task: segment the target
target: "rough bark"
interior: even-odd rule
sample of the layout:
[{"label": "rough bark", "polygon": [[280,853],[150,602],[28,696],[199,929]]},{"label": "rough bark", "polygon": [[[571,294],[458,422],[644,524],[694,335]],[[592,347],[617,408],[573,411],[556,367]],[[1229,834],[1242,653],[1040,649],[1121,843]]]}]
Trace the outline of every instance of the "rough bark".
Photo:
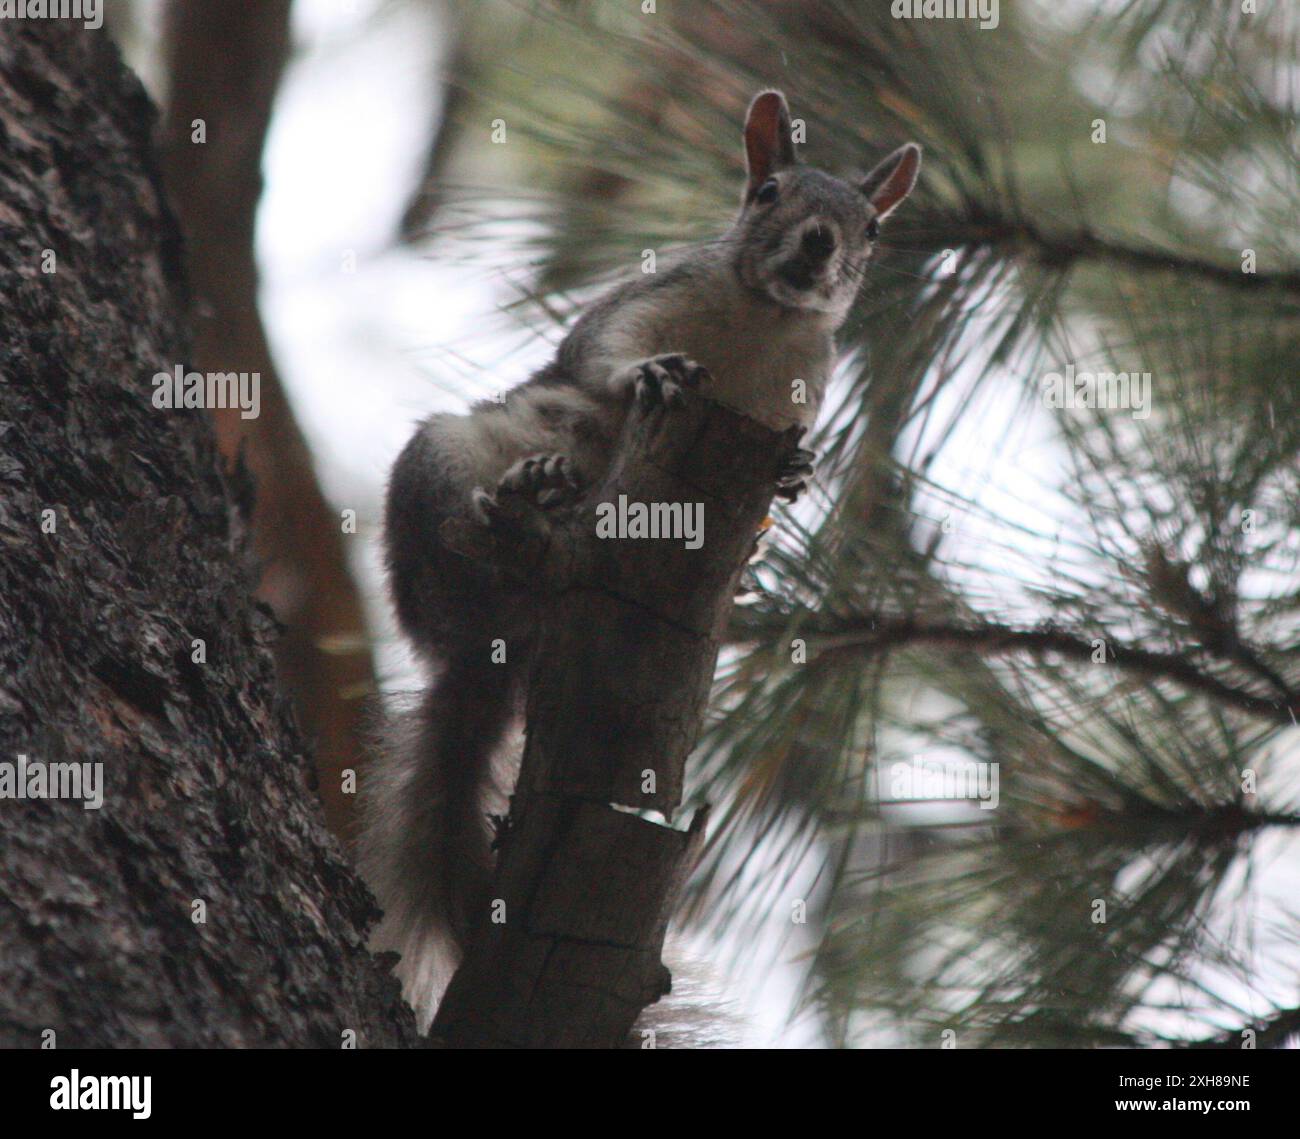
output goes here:
[{"label": "rough bark", "polygon": [[[531,668],[527,745],[509,819],[501,837],[494,891],[502,920],[479,928],[433,1024],[434,1038],[451,1046],[609,1047],[621,1045],[642,1009],[668,991],[668,974],[659,957],[673,902],[704,841],[705,810],[684,833],[618,807],[653,809],[670,819],[680,803],[685,761],[699,730],[737,582],[772,497],[778,466],[793,440],[693,394],[680,408],[630,416],[612,469],[590,505],[566,526],[530,547],[496,542],[490,532],[465,525],[446,527],[447,539],[474,556],[489,558],[554,592]],[[617,503],[621,494],[634,503],[703,503],[704,541],[695,551],[678,539],[596,538],[596,503]]]},{"label": "rough bark", "polygon": [[[254,251],[255,219],[262,188],[261,163],[266,131],[289,46],[289,0],[176,0],[168,6],[167,55],[170,87],[163,141],[164,173],[185,237],[186,266],[193,296],[194,366],[199,371],[258,373],[261,379],[261,415],[245,419],[238,408],[213,410],[220,449],[228,462],[244,461],[257,484],[252,523],[253,545],[262,566],[257,595],[270,605],[286,631],[275,647],[280,673],[315,752],[320,792],[330,827],[347,841],[355,835],[354,796],[342,793],[342,771],[361,767],[365,755],[363,699],[374,687],[364,613],[349,567],[339,514],[330,507],[316,481],[312,459],[277,374],[257,306],[259,280]],[[202,120],[206,141],[193,142],[194,121]]]},{"label": "rough bark", "polygon": [[[32,1047],[52,1028],[60,1046],[205,1045],[338,1045],[349,1028],[370,1046],[413,1040],[410,1014],[363,944],[373,905],[325,828],[309,785],[310,760],[275,682],[272,620],[252,599],[242,531],[221,476],[211,423],[203,412],[154,408],[151,376],[186,360],[177,231],[167,212],[149,142],[153,110],[105,35],[62,20],[4,21],[0,35],[0,286],[6,306],[0,338],[0,761],[102,763],[104,802],[98,811],[68,799],[0,799],[0,1045]],[[43,250],[57,257],[56,272],[43,272]],[[194,639],[205,641],[206,661],[196,660]],[[206,922],[194,921],[197,901],[206,903]]]}]

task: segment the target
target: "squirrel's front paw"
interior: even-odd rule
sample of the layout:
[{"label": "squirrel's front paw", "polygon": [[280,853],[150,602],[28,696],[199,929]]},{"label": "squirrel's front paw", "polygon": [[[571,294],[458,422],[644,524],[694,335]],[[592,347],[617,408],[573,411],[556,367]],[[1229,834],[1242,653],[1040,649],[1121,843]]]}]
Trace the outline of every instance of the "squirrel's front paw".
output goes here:
[{"label": "squirrel's front paw", "polygon": [[710,378],[707,369],[682,354],[675,353],[656,356],[640,362],[632,367],[634,375],[633,384],[637,402],[644,408],[649,409],[659,406],[674,406],[681,402],[681,388],[686,387],[694,388]]},{"label": "squirrel's front paw", "polygon": [[778,496],[793,503],[807,488],[807,483],[814,471],[813,464],[817,456],[814,452],[799,447],[788,454],[782,461],[777,473],[776,483]]},{"label": "squirrel's front paw", "polygon": [[536,455],[518,461],[501,477],[494,494],[477,487],[473,493],[474,506],[481,519],[490,524],[518,524],[537,512],[552,513],[573,505],[582,494],[582,481],[565,455]]}]

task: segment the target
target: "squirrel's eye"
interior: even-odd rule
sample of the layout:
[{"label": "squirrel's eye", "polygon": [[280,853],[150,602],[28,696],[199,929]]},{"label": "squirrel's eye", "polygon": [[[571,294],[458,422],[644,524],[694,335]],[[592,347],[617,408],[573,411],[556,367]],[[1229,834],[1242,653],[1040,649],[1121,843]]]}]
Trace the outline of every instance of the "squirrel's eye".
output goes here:
[{"label": "squirrel's eye", "polygon": [[867,225],[866,233],[869,240],[874,242],[879,237],[880,228],[878,220],[874,218]]},{"label": "squirrel's eye", "polygon": [[769,178],[758,189],[755,196],[755,200],[760,204],[766,205],[775,202],[779,196],[779,189],[778,184],[775,178]]}]

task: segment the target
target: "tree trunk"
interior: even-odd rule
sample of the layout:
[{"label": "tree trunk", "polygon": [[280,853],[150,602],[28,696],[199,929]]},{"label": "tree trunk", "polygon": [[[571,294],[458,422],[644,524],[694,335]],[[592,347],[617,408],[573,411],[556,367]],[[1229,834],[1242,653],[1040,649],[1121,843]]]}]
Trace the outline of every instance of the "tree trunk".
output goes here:
[{"label": "tree trunk", "polygon": [[75,798],[0,798],[0,961],[0,1046],[33,1047],[52,1029],[60,1046],[339,1045],[351,1029],[366,1046],[412,1042],[412,1017],[363,945],[373,906],[325,828],[309,785],[310,761],[274,678],[272,620],[254,600],[243,532],[220,474],[212,425],[203,411],[157,409],[150,377],[186,363],[177,230],[164,205],[149,139],[153,109],[106,37],[63,20],[3,21],[0,35],[0,285],[7,311],[0,327],[0,679],[0,780],[54,761],[101,766],[103,803],[96,811]]},{"label": "tree trunk", "polygon": [[275,369],[257,306],[258,276],[253,244],[264,141],[289,44],[289,0],[172,0],[167,9],[167,53],[170,85],[162,145],[165,180],[182,225],[188,277],[194,296],[193,366],[199,371],[258,373],[261,380],[261,415],[246,419],[238,408],[212,410],[219,446],[228,463],[245,462],[256,483],[251,542],[260,562],[258,593],[286,628],[275,647],[280,674],[313,748],[327,822],[347,842],[355,835],[354,796],[343,792],[343,772],[364,765],[363,697],[375,690],[363,609],[349,569],[340,517],[327,503],[315,477],[312,459]]},{"label": "tree trunk", "polygon": [[[527,744],[509,819],[500,838],[493,921],[477,931],[432,1026],[434,1039],[452,1046],[611,1047],[622,1045],[642,1009],[668,991],[668,974],[659,957],[674,901],[702,846],[707,811],[699,812],[685,833],[618,808],[654,809],[670,820],[681,799],[685,761],[701,725],[736,586],[772,498],[781,459],[793,442],[784,435],[691,393],[677,409],[630,414],[611,470],[589,506],[564,527],[532,547],[496,542],[490,529],[450,522],[443,529],[449,543],[554,591],[531,668]],[[703,542],[693,550],[679,537],[640,541],[629,535],[601,540],[595,504],[618,504],[624,496],[632,504],[703,504]]]}]

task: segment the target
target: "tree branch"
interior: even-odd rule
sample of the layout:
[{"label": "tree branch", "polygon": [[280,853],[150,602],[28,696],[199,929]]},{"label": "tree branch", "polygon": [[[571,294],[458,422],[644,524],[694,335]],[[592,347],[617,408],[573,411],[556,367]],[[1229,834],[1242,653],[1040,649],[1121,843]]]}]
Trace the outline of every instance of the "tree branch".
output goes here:
[{"label": "tree branch", "polygon": [[1241,269],[1205,261],[1174,252],[1150,247],[1124,245],[1098,236],[1087,230],[1077,230],[1071,233],[1047,234],[1029,221],[1007,219],[981,213],[974,216],[966,233],[972,241],[995,246],[1028,247],[1032,257],[1045,266],[1063,268],[1085,260],[1102,260],[1145,272],[1158,271],[1199,278],[1224,287],[1254,290],[1272,288],[1300,294],[1300,273],[1243,273]]},{"label": "tree branch", "polygon": [[[809,637],[809,647],[824,652],[863,650],[874,653],[921,644],[965,648],[988,655],[1005,653],[1056,654],[1075,661],[1090,662],[1096,652],[1091,641],[1051,625],[1025,629],[989,623],[967,625],[922,622],[911,619],[879,617],[858,625],[842,627]],[[1108,656],[1121,668],[1145,677],[1169,679],[1255,715],[1292,727],[1300,713],[1300,699],[1271,699],[1231,685],[1202,671],[1183,656],[1118,644],[1105,637]],[[764,634],[753,626],[739,625],[733,640]]]},{"label": "tree branch", "polygon": [[[258,309],[259,273],[254,253],[255,221],[262,188],[263,147],[281,74],[290,50],[290,0],[261,0],[253,5],[224,0],[171,0],[166,9],[169,110],[162,134],[165,178],[183,228],[189,282],[196,302],[190,314],[195,333],[191,365],[199,372],[245,372],[260,379],[260,415],[247,419],[240,407],[210,409],[220,448],[229,464],[246,464],[257,486],[251,521],[253,544],[264,570],[257,593],[286,628],[275,648],[281,675],[315,751],[319,793],[332,831],[350,843],[356,827],[355,796],[344,792],[344,770],[361,768],[366,760],[364,695],[375,689],[363,606],[348,564],[346,535],[317,481],[313,459],[278,374]],[[202,120],[207,132],[203,143],[193,141],[194,122]]]},{"label": "tree branch", "polygon": [[[1272,1017],[1256,1030],[1255,1047],[1259,1049],[1284,1047],[1292,1037],[1300,1035],[1300,1008],[1287,1008],[1278,1010]],[[1247,1024],[1241,1029],[1234,1029],[1204,1040],[1189,1042],[1174,1042],[1174,1046],[1190,1050],[1242,1048],[1242,1033],[1253,1026]]]},{"label": "tree branch", "polygon": [[[560,590],[548,606],[531,668],[526,752],[500,849],[493,893],[501,921],[478,929],[433,1023],[433,1038],[452,1046],[609,1047],[622,1044],[643,1007],[667,991],[667,972],[658,959],[674,900],[703,843],[706,814],[700,811],[684,834],[618,808],[654,809],[670,820],[681,800],[685,761],[700,728],[736,584],[772,498],[779,463],[793,440],[690,393],[683,407],[643,415],[633,410],[606,481],[579,514],[544,543],[526,543],[514,570]],[[706,541],[693,550],[680,538],[600,540],[596,526],[598,504],[615,504],[625,495],[628,502],[702,504]],[[475,535],[462,530],[447,539],[469,551]]]}]

